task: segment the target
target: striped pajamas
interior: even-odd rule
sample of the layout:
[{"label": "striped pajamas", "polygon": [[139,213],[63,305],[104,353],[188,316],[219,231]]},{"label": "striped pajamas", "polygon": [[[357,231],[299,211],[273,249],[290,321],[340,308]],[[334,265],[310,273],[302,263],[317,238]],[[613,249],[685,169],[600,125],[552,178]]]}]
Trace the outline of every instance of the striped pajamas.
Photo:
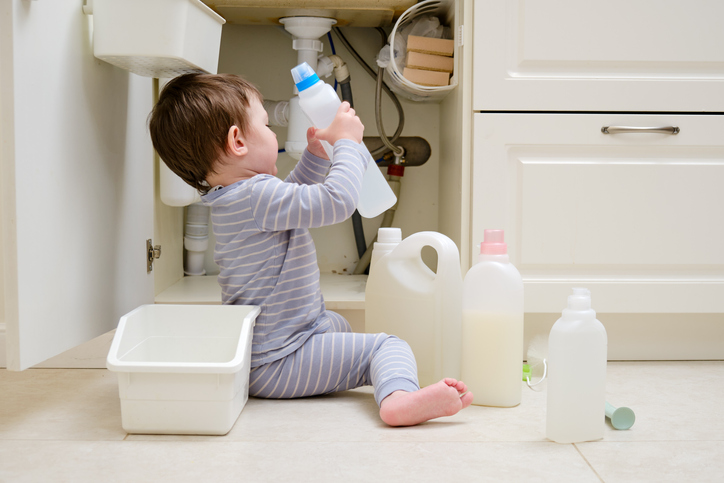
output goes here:
[{"label": "striped pajamas", "polygon": [[339,318],[332,331],[312,335],[301,348],[284,358],[271,363],[256,367],[251,371],[249,394],[254,397],[273,398],[296,398],[347,390],[366,385],[374,386],[375,401],[379,405],[383,399],[396,390],[414,391],[419,389],[415,359],[408,344],[400,339],[383,333],[377,334],[352,333],[346,320],[336,313],[327,311],[331,319]]},{"label": "striped pajamas", "polygon": [[407,344],[392,336],[350,333],[349,323],[337,314],[326,310],[319,283],[319,272],[314,244],[308,229],[342,222],[354,213],[369,154],[364,145],[341,139],[334,145],[334,163],[314,156],[306,150],[294,169],[284,181],[270,175],[260,175],[211,191],[202,197],[202,202],[211,207],[211,216],[216,242],[214,258],[220,269],[219,280],[224,304],[259,305],[261,310],[256,322],[252,344],[250,394],[262,397],[297,397],[331,392],[369,384],[374,385],[377,402],[396,389],[411,391],[418,388],[414,357]]}]

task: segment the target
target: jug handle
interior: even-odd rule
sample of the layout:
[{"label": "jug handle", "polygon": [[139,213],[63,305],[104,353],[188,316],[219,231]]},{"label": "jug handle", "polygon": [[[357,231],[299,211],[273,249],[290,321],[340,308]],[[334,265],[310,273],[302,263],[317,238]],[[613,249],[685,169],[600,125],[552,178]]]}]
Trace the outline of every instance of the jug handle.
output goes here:
[{"label": "jug handle", "polygon": [[[462,292],[462,275],[458,248],[452,240],[446,236],[436,232],[418,232],[403,240],[392,252],[400,251],[399,256],[420,259],[422,249],[426,246],[430,246],[437,251],[438,258],[437,271],[432,273],[436,278],[441,277],[440,281],[451,280],[457,280],[461,294]],[[446,340],[446,336],[443,330],[442,324],[438,324],[435,330],[436,349],[434,357],[434,367],[439,368],[443,367],[441,358],[449,344]],[[442,319],[442,313],[446,301],[441,299],[437,301],[436,311],[441,311],[435,315],[438,320]]]},{"label": "jug handle", "polygon": [[[460,262],[460,257],[458,249],[454,242],[446,236],[436,232],[426,231],[422,231],[411,235],[402,241],[395,250],[404,250],[404,256],[412,258],[420,256],[422,249],[426,246],[432,247],[437,253],[438,260],[436,274],[444,277],[448,276],[447,271],[452,270],[454,275],[461,273]],[[455,267],[451,269],[447,267]]]}]

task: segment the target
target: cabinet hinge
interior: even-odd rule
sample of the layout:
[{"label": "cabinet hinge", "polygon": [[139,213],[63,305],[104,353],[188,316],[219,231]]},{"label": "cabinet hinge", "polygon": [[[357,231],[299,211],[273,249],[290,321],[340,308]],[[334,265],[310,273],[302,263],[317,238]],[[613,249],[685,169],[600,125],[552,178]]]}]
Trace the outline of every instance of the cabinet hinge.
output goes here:
[{"label": "cabinet hinge", "polygon": [[153,269],[153,265],[154,259],[159,259],[161,255],[161,245],[153,245],[151,238],[146,241],[146,253],[147,269],[147,273],[150,273]]}]

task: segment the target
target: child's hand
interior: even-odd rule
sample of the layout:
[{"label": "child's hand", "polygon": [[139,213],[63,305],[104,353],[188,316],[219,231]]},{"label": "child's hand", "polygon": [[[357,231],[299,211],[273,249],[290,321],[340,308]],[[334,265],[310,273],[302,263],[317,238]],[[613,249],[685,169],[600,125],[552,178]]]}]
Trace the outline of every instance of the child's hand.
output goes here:
[{"label": "child's hand", "polygon": [[348,102],[344,101],[340,106],[333,121],[327,128],[316,131],[316,138],[329,142],[332,146],[337,141],[341,139],[349,139],[357,143],[361,143],[363,138],[364,126]]},{"label": "child's hand", "polygon": [[307,139],[307,150],[312,154],[320,158],[329,160],[329,158],[320,141],[316,135],[318,129],[314,127],[310,127],[307,131],[306,135]]}]

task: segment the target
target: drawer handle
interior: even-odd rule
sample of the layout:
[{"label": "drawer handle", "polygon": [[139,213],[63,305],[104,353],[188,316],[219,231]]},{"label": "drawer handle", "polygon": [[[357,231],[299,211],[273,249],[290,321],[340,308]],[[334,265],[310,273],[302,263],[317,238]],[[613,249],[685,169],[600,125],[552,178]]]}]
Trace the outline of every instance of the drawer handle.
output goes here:
[{"label": "drawer handle", "polygon": [[676,126],[650,127],[617,126],[603,126],[601,129],[602,133],[607,134],[630,133],[659,133],[676,135],[680,132],[680,128]]}]

